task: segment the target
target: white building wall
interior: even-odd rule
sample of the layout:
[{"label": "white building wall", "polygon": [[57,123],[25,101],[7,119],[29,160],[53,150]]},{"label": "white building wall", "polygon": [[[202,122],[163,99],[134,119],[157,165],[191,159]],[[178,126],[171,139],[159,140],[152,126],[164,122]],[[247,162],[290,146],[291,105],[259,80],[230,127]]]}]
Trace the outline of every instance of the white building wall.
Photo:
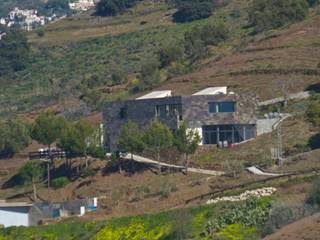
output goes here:
[{"label": "white building wall", "polygon": [[0,225],[3,225],[4,227],[17,226],[29,226],[29,213],[28,213],[30,208],[28,207],[0,207]]},{"label": "white building wall", "polygon": [[202,128],[201,127],[199,128],[190,128],[186,131],[188,131],[192,130],[190,131],[194,130],[192,131],[197,131],[200,137],[201,141],[199,145],[203,145],[203,141]]}]

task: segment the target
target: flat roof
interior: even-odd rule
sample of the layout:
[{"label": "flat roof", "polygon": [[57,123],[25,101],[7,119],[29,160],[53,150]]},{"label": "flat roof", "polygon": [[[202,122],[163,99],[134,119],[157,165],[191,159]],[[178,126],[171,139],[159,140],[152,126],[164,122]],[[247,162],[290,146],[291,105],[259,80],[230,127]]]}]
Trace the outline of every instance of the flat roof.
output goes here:
[{"label": "flat roof", "polygon": [[225,86],[221,87],[210,87],[202,90],[193,94],[194,95],[210,95],[223,94],[227,94],[227,87]]},{"label": "flat roof", "polygon": [[145,95],[138,98],[136,98],[136,100],[145,99],[150,99],[163,98],[172,96],[171,92],[173,91],[170,90],[165,90],[161,91],[154,91],[150,93]]}]

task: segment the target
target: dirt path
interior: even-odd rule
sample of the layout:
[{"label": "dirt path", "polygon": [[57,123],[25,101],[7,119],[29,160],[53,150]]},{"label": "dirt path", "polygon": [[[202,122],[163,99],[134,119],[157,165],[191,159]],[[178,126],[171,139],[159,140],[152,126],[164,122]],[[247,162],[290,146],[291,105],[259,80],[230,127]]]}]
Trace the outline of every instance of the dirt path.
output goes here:
[{"label": "dirt path", "polygon": [[304,218],[283,228],[279,230],[273,234],[263,239],[266,240],[320,240],[320,212],[309,217]]},{"label": "dirt path", "polygon": [[[179,166],[155,161],[148,158],[142,157],[137,155],[133,155],[133,160],[140,163],[144,163],[156,166],[166,167],[168,168],[185,169],[185,167],[183,166]],[[224,172],[218,171],[209,170],[203,169],[192,168],[188,168],[188,172],[203,174],[211,175],[216,176],[220,176],[225,174]],[[123,157],[126,159],[131,160],[131,154],[128,154]]]}]

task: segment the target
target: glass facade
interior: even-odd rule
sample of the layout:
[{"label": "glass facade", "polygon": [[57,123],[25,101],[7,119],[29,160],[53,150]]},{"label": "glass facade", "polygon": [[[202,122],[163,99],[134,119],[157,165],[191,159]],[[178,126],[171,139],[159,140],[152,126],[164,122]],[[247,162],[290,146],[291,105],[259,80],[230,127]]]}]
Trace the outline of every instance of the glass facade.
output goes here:
[{"label": "glass facade", "polygon": [[234,143],[238,143],[251,139],[255,137],[255,125],[214,125],[210,126],[203,126],[202,130],[203,132],[203,144],[217,144],[220,142],[227,141],[229,145],[230,144]]},{"label": "glass facade", "polygon": [[220,113],[235,112],[235,103],[233,102],[209,102],[209,112],[212,113]]}]

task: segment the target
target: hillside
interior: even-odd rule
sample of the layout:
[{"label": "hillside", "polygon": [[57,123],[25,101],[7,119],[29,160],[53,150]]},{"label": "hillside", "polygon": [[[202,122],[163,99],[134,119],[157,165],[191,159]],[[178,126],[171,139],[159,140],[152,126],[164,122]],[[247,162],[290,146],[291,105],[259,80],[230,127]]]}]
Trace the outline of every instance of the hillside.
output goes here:
[{"label": "hillside", "polygon": [[125,14],[115,17],[96,17],[90,12],[68,18],[43,27],[44,34],[40,36],[35,31],[28,35],[32,48],[33,62],[26,69],[0,81],[3,86],[0,90],[1,115],[16,112],[23,112],[57,103],[62,110],[71,106],[77,108],[82,104],[88,105],[91,110],[99,109],[104,101],[119,98],[129,98],[142,93],[134,91],[136,82],[143,65],[157,58],[158,50],[164,46],[181,44],[185,32],[196,26],[203,26],[223,19],[230,27],[231,36],[226,42],[210,49],[208,58],[197,62],[191,66],[186,64],[180,69],[160,69],[161,84],[158,89],[171,89],[177,94],[188,94],[209,85],[227,85],[237,92],[254,94],[263,99],[282,95],[273,80],[294,80],[290,91],[299,91],[318,81],[319,77],[318,59],[319,51],[319,23],[318,8],[311,10],[306,20],[278,30],[251,36],[249,34],[251,30],[245,27],[247,22],[247,1],[236,0],[225,6],[215,10],[211,18],[184,24],[173,23],[171,17],[174,10],[161,1],[153,3],[144,1]]}]

